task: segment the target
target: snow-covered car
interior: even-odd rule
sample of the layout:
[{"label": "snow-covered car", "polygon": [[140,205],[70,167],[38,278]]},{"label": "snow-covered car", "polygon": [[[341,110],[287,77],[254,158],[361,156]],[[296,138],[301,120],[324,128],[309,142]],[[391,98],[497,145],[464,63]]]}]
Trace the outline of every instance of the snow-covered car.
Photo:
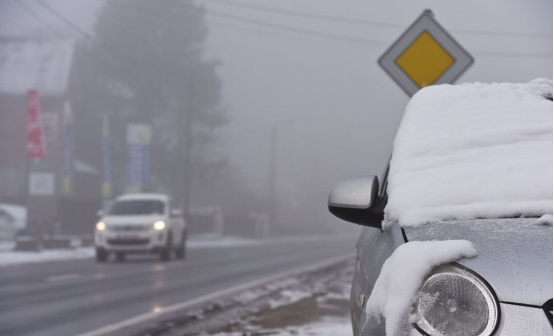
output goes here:
[{"label": "snow-covered car", "polygon": [[0,241],[13,241],[16,235],[21,231],[25,229],[26,223],[26,208],[19,205],[0,203]]},{"label": "snow-covered car", "polygon": [[377,176],[364,176],[344,181],[336,186],[329,196],[329,210],[339,218],[365,226],[356,245],[356,269],[351,292],[351,313],[354,335],[374,336],[379,335],[480,335],[552,335],[553,256],[552,223],[553,148],[552,117],[552,81],[540,79],[524,84],[495,83],[487,84],[438,85],[425,88],[413,96],[407,107],[394,142],[392,158],[380,184]]},{"label": "snow-covered car", "polygon": [[101,211],[101,217],[95,228],[96,259],[100,262],[105,262],[110,254],[114,253],[118,261],[124,260],[127,253],[159,253],[161,260],[169,260],[174,252],[176,258],[183,259],[186,253],[187,227],[180,210],[172,207],[169,196],[159,194],[131,194],[118,197],[107,207],[106,211]]}]

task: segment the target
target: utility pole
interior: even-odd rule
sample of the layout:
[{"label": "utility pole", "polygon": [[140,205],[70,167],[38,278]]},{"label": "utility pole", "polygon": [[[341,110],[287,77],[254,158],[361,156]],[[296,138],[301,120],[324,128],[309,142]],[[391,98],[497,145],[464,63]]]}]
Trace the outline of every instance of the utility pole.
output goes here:
[{"label": "utility pole", "polygon": [[278,124],[272,125],[270,136],[270,160],[269,183],[269,213],[270,225],[274,225],[277,221],[278,205],[276,194],[276,144],[278,131],[278,127],[286,124],[290,124],[293,120],[286,120]]},{"label": "utility pole", "polygon": [[276,218],[277,208],[275,191],[276,177],[276,157],[276,145],[277,125],[273,125],[271,130],[270,139],[270,161],[269,184],[269,211],[270,225],[274,226],[276,222]]},{"label": "utility pole", "polygon": [[194,115],[194,85],[193,70],[189,64],[187,84],[188,88],[188,106],[185,111],[184,126],[184,142],[183,151],[184,149],[183,162],[184,173],[183,182],[183,197],[182,201],[183,207],[183,215],[185,219],[188,219],[190,210],[190,203],[193,173],[192,160],[192,153],[194,137],[192,133],[193,129]]},{"label": "utility pole", "polygon": [[311,222],[310,225],[315,225],[319,224],[319,212],[320,206],[319,208],[318,188],[319,184],[318,183],[318,173],[319,161],[317,156],[314,156],[313,163],[312,178],[311,185],[312,183],[310,197],[312,201],[311,214],[310,218]]}]

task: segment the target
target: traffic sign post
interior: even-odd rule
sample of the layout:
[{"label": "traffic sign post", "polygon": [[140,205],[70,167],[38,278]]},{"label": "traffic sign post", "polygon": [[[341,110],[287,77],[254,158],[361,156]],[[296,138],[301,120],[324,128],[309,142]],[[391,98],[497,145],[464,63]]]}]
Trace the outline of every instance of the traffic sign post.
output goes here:
[{"label": "traffic sign post", "polygon": [[433,13],[429,10],[425,10],[421,16],[407,29],[379,59],[378,63],[391,78],[410,96],[414,95],[421,88],[432,85],[454,83],[456,79],[468,69],[474,61],[471,55],[461,47],[447,31],[434,20]]}]

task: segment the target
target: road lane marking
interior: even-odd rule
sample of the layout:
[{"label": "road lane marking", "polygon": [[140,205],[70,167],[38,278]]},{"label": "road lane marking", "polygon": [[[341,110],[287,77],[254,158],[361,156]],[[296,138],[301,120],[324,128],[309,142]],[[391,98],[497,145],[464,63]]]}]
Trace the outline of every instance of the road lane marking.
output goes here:
[{"label": "road lane marking", "polygon": [[80,276],[82,275],[75,273],[71,273],[73,274],[68,274],[53,276],[48,277],[44,280],[47,282],[52,282],[70,280],[82,277]]},{"label": "road lane marking", "polygon": [[181,310],[235,293],[255,287],[283,278],[291,277],[297,275],[322,269],[347,260],[355,256],[351,253],[350,253],[318,263],[309,266],[305,266],[294,269],[231,287],[199,297],[157,309],[122,321],[107,325],[101,328],[88,332],[77,335],[75,336],[101,336],[116,332],[128,327],[154,319],[167,314]]}]

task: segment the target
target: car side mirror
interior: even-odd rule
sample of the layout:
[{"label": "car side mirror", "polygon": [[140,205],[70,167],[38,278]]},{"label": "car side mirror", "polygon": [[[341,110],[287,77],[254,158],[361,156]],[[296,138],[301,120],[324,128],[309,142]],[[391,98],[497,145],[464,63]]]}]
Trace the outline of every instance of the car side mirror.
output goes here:
[{"label": "car side mirror", "polygon": [[182,215],[182,211],[179,209],[172,209],[170,214],[172,218],[176,218],[181,216]]},{"label": "car side mirror", "polygon": [[384,215],[384,207],[386,203],[386,197],[379,197],[378,193],[379,189],[379,182],[377,177],[373,175],[369,175],[352,178],[344,181],[335,186],[329,195],[328,202],[329,211],[337,217],[343,220],[365,226],[373,227],[381,229],[381,225]]},{"label": "car side mirror", "polygon": [[98,217],[102,217],[104,214],[104,210],[102,209],[98,209],[100,210],[97,210],[96,214]]}]

